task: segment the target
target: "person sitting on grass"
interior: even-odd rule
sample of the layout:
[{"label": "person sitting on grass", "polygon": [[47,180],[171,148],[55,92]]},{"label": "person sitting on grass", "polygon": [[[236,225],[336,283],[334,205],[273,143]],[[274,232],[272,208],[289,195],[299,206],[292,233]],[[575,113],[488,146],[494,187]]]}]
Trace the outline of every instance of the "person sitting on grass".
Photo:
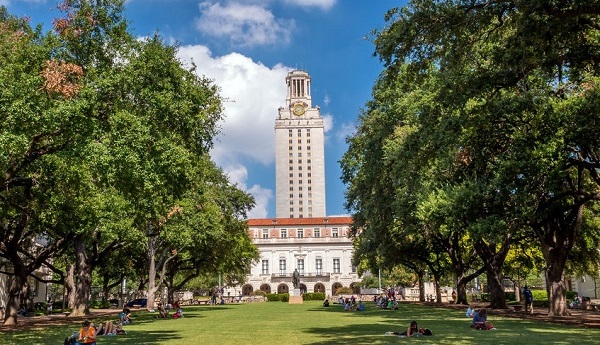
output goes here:
[{"label": "person sitting on grass", "polygon": [[330,305],[329,300],[327,299],[323,302],[323,306],[325,307],[329,307]]},{"label": "person sitting on grass", "polygon": [[89,320],[85,320],[82,325],[84,326],[80,329],[77,339],[77,344],[95,345],[96,343],[96,331],[92,324]]},{"label": "person sitting on grass", "polygon": [[127,324],[131,323],[131,313],[129,309],[128,308],[124,308],[120,315],[119,323],[123,324]]},{"label": "person sitting on grass", "polygon": [[478,312],[474,312],[473,315],[473,319],[471,327],[480,330],[495,330],[495,328],[493,324],[487,324],[487,312],[485,308],[481,308]]}]

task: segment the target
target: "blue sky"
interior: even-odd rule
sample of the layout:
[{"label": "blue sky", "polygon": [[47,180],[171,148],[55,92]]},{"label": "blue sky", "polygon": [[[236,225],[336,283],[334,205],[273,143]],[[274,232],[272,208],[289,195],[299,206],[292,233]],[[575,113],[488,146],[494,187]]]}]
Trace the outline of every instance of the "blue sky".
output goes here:
[{"label": "blue sky", "polygon": [[[372,86],[382,69],[381,63],[373,56],[374,45],[366,39],[372,29],[384,27],[384,16],[387,10],[405,4],[403,0],[253,0],[218,1],[213,0],[127,0],[126,13],[132,33],[139,36],[148,36],[157,32],[168,41],[180,45],[179,56],[185,64],[192,59],[197,65],[197,72],[214,80],[221,88],[221,95],[227,99],[222,131],[211,154],[213,160],[229,174],[231,180],[255,197],[257,206],[248,215],[252,218],[275,217],[274,121],[279,107],[285,105],[285,77],[290,70],[299,69],[308,71],[312,78],[312,104],[320,106],[326,125],[326,141],[325,145],[327,212],[330,216],[348,214],[344,207],[344,186],[341,182],[339,161],[347,148],[345,137],[352,133],[360,110],[370,98]],[[33,24],[42,23],[47,27],[58,14],[55,0],[0,0],[0,5],[7,6],[9,13],[18,16],[29,16]]]}]

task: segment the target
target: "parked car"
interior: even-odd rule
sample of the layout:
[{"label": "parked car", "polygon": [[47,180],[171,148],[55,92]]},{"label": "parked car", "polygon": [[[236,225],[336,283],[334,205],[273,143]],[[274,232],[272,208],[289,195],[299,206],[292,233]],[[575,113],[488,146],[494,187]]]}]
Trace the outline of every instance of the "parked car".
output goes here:
[{"label": "parked car", "polygon": [[139,298],[128,302],[124,305],[127,307],[133,307],[135,306],[146,307],[147,303],[147,299],[145,298]]}]

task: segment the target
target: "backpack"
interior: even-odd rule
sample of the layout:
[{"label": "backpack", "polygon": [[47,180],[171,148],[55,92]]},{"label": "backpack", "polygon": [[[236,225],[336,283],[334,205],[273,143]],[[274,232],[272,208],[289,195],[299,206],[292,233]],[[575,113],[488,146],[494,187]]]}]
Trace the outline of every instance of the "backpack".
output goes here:
[{"label": "backpack", "polygon": [[72,345],[76,343],[76,338],[73,336],[69,337],[66,337],[64,341],[64,345]]},{"label": "backpack", "polygon": [[524,293],[525,301],[528,303],[532,303],[533,299],[532,293],[531,290],[527,289],[525,289]]}]

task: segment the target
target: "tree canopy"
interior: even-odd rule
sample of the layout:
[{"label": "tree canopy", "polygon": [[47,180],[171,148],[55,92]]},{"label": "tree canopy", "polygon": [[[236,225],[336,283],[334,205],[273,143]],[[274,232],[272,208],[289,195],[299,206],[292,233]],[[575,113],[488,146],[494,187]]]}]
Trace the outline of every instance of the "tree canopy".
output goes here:
[{"label": "tree canopy", "polygon": [[374,50],[386,67],[373,90],[373,96],[360,118],[357,134],[349,139],[350,146],[342,161],[343,179],[348,185],[348,207],[355,215],[356,227],[387,234],[397,224],[414,233],[426,228],[435,233],[458,232],[457,240],[470,240],[489,278],[501,279],[501,268],[511,246],[531,237],[535,238],[545,261],[544,270],[551,300],[549,314],[566,314],[564,274],[570,255],[582,239],[596,239],[598,231],[593,222],[599,196],[597,124],[598,111],[599,5],[598,1],[450,1],[414,0],[403,8],[392,9],[386,14],[387,27],[373,32]]}]

